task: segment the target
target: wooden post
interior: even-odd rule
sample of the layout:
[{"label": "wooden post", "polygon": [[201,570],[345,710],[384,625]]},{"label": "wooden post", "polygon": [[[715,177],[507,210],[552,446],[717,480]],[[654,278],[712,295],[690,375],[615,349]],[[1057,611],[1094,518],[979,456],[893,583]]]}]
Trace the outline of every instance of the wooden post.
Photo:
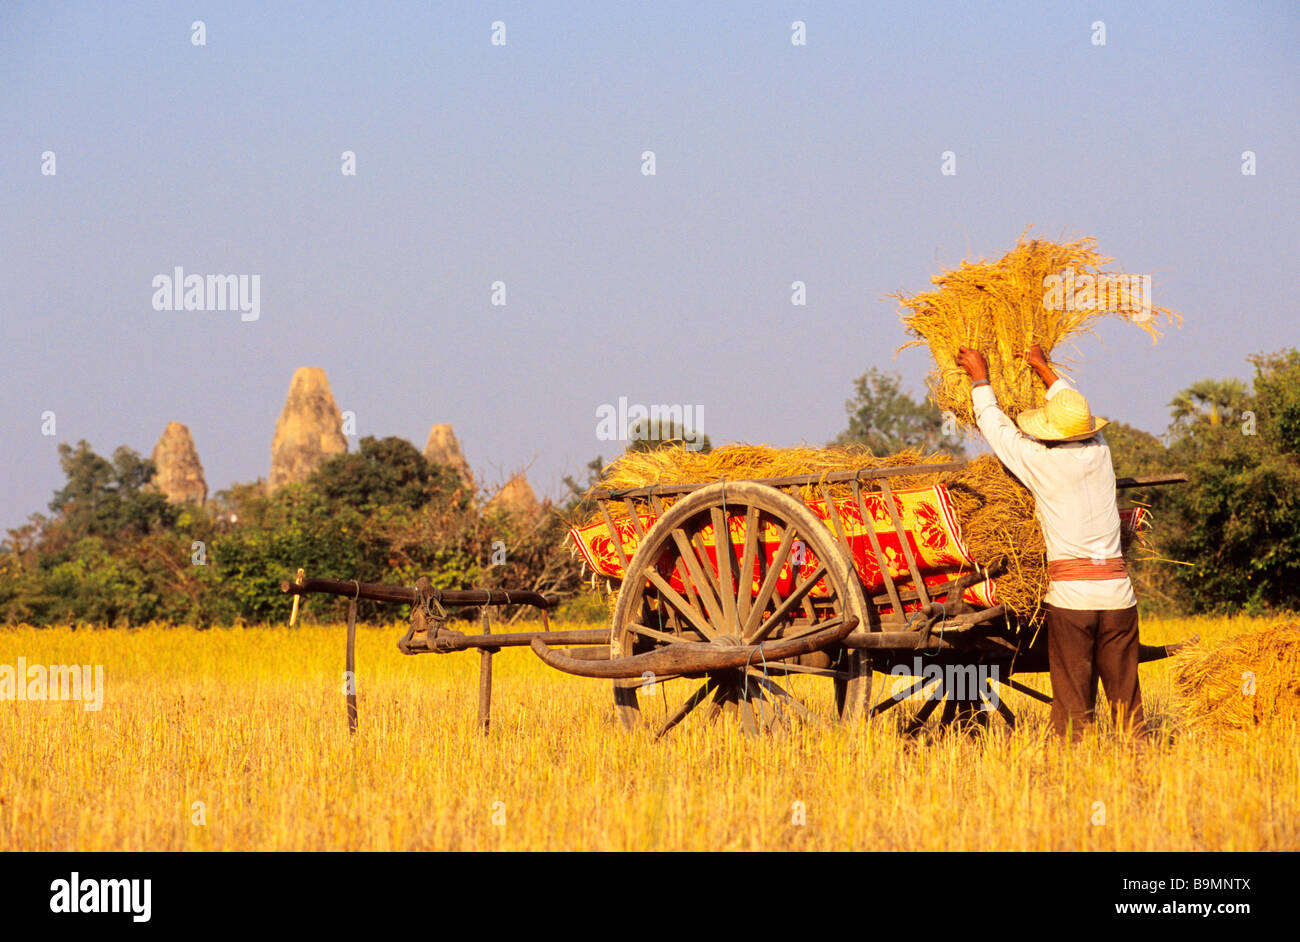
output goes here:
[{"label": "wooden post", "polygon": [[[301,597],[299,594],[295,594],[293,598],[291,616],[289,622],[289,627],[294,627],[297,619]],[[298,568],[296,575],[296,584],[302,585],[305,578],[305,572],[304,568]]]},{"label": "wooden post", "polygon": [[357,600],[355,596],[349,603],[347,627],[345,666],[348,682],[346,697],[346,708],[349,734],[356,734],[358,718],[356,687],[355,654],[356,621],[357,611]]},{"label": "wooden post", "polygon": [[[492,657],[497,649],[485,647],[480,650],[480,668],[478,714],[478,721],[482,730],[486,733],[490,723],[490,712],[492,677]],[[481,618],[484,635],[491,634],[488,605],[484,605]]]}]

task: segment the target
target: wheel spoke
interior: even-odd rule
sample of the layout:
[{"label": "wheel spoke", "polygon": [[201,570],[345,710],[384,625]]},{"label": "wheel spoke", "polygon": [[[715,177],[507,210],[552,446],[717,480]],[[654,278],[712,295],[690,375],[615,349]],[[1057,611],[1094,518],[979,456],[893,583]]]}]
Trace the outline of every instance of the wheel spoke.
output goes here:
[{"label": "wheel spoke", "polygon": [[821,724],[822,720],[805,704],[774,681],[755,670],[751,669],[749,672],[752,678],[760,688],[767,691],[775,698],[780,698],[780,702],[791,709],[805,720],[814,723]]},{"label": "wheel spoke", "polygon": [[799,604],[817,583],[828,572],[824,563],[819,565],[810,578],[796,587],[787,598],[783,601],[754,633],[746,639],[748,643],[760,643],[794,607]]},{"label": "wheel spoke", "polygon": [[702,614],[702,606],[694,589],[694,585],[684,560],[679,555],[674,564],[674,571],[683,586],[684,593],[683,598],[691,607]]},{"label": "wheel spoke", "polygon": [[[671,535],[694,583],[695,591],[707,610],[709,619],[715,624],[722,624],[721,610],[714,595],[709,581],[700,565],[700,561],[691,542],[679,527],[674,528]],[[716,632],[711,632],[710,637],[715,636]]]},{"label": "wheel spoke", "polygon": [[627,627],[638,634],[646,637],[669,643],[679,643],[695,641],[697,639],[655,630],[638,623],[629,623]]},{"label": "wheel spoke", "polygon": [[[752,637],[758,627],[767,603],[775,592],[782,568],[789,555],[795,535],[794,526],[786,526],[779,545],[767,569],[765,577],[751,609],[748,620],[742,629],[742,637]],[[761,559],[766,554],[759,554]]]},{"label": "wheel spoke", "polygon": [[802,665],[788,661],[783,661],[767,666],[769,676],[777,676],[787,674],[806,674],[827,677],[841,681],[850,679],[852,675],[848,671]]},{"label": "wheel spoke", "polygon": [[737,699],[737,705],[739,710],[744,733],[748,736],[756,736],[758,731],[755,713],[751,697],[748,693],[742,693]]},{"label": "wheel spoke", "polygon": [[939,722],[941,726],[948,726],[954,722],[958,713],[958,702],[953,694],[950,692],[944,701],[944,708]]},{"label": "wheel spoke", "polygon": [[[689,536],[690,545],[694,551],[701,571],[716,601],[721,599],[722,592],[715,565],[710,561],[709,556],[704,544],[702,531],[698,529]],[[719,602],[719,612],[722,606]]]},{"label": "wheel spoke", "polygon": [[1025,685],[1013,680],[1009,677],[1004,679],[999,679],[999,684],[1008,686],[1012,689],[1045,703],[1052,704],[1052,697]]},{"label": "wheel spoke", "polygon": [[731,718],[737,711],[737,698],[739,693],[733,680],[728,679],[720,682],[714,693],[713,706],[709,713],[710,720],[721,714]]},{"label": "wheel spoke", "polygon": [[1005,702],[1003,698],[992,689],[992,681],[986,678],[985,689],[981,693],[982,698],[992,705],[1011,729],[1016,729],[1016,718],[1014,713]]},{"label": "wheel spoke", "polygon": [[931,696],[925,702],[917,713],[909,723],[905,730],[905,734],[909,735],[913,734],[923,727],[930,715],[937,707],[942,700],[937,697]]},{"label": "wheel spoke", "polygon": [[719,592],[725,625],[738,628],[736,604],[736,589],[732,579],[734,556],[734,549],[730,535],[729,523],[720,507],[713,507],[710,511],[710,517],[713,527]]},{"label": "wheel spoke", "polygon": [[760,513],[757,507],[750,505],[747,510],[745,521],[745,539],[742,558],[737,573],[737,596],[738,618],[742,625],[747,623],[753,603],[753,580],[755,553],[762,530]]},{"label": "wheel spoke", "polygon": [[714,688],[713,695],[707,708],[706,709],[705,720],[710,723],[714,722],[722,713],[725,697],[721,684]]},{"label": "wheel spoke", "polygon": [[843,624],[844,619],[842,615],[837,615],[823,621],[803,625],[780,636],[780,640],[785,641],[793,640],[816,632],[835,628]]},{"label": "wheel spoke", "polygon": [[707,618],[678,594],[666,580],[656,571],[651,569],[646,572],[646,577],[677,609],[683,615],[707,638],[711,640],[716,637],[716,633],[711,627]]},{"label": "wheel spoke", "polygon": [[684,599],[691,607],[704,616],[704,603],[698,589],[687,559],[688,554],[683,555],[681,542],[676,538],[680,535],[674,532],[672,536],[673,542],[677,549],[677,553],[673,566],[673,572],[679,579],[683,587]]},{"label": "wheel spoke", "polygon": [[897,705],[929,685],[940,681],[940,677],[923,677],[906,690],[892,695],[878,702],[871,710],[870,717],[874,717]]},{"label": "wheel spoke", "polygon": [[656,741],[660,739],[668,732],[683,721],[717,686],[717,679],[710,678],[707,682],[695,691],[673,715],[660,728],[654,737]]},{"label": "wheel spoke", "polygon": [[749,694],[759,721],[760,727],[764,732],[775,728],[779,725],[784,725],[784,718],[776,711],[770,698],[764,691],[760,684]]}]

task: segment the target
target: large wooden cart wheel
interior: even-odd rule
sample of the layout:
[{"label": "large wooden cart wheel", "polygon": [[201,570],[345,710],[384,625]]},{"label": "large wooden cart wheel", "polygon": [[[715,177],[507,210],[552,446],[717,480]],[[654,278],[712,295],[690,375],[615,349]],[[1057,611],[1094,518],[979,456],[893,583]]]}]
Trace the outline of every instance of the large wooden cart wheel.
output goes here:
[{"label": "large wooden cart wheel", "polygon": [[[805,635],[856,618],[859,625],[867,625],[863,588],[846,551],[823,522],[802,501],[769,486],[744,481],[709,485],[675,503],[652,525],[629,563],[613,618],[610,659],[642,654],[671,644],[746,645]],[[837,702],[843,714],[860,711],[864,717],[872,673],[865,656],[837,645],[825,667],[807,666],[789,661],[752,663],[736,670],[714,672],[705,678],[650,677],[614,681],[616,711],[625,726],[635,725],[640,713],[640,696],[664,694],[656,687],[670,681],[691,691],[680,708],[666,719],[657,734],[663,735],[703,703],[711,719],[721,712],[736,712],[748,733],[781,722],[790,713],[812,719],[807,706],[789,694],[776,678],[795,672],[820,674],[835,679]],[[711,539],[724,531],[736,534],[733,539]]]}]

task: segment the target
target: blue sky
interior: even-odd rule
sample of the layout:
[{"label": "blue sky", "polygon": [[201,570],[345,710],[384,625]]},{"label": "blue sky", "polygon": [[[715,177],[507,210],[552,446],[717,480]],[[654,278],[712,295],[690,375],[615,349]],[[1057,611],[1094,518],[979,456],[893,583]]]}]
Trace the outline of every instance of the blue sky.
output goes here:
[{"label": "blue sky", "polygon": [[[924,290],[938,268],[1008,250],[1026,225],[1045,238],[1093,236],[1121,270],[1154,275],[1156,303],[1181,310],[1187,322],[1155,346],[1135,327],[1110,322],[1078,345],[1076,377],[1099,414],[1160,433],[1173,394],[1203,376],[1251,376],[1247,355],[1300,343],[1295,297],[1300,16],[1296,4],[1103,3],[397,4],[204,4],[2,4],[0,20],[0,526],[16,526],[62,486],[56,443],[84,438],[105,455],[122,443],[147,454],[169,419],[191,427],[212,490],[267,474],[273,428],[295,367],[323,366],[341,408],[356,413],[358,434],[401,435],[421,446],[432,423],[453,423],[474,469],[491,484],[522,467],[542,495],[558,495],[562,476],[622,447],[596,438],[596,408],[619,400],[700,405],[712,440],[821,444],[844,428],[853,379],[871,366],[898,370],[918,395],[929,357],[917,348],[892,359],[904,336],[888,292]],[[153,311],[151,279],[178,266],[189,272],[260,274],[261,318],[246,324],[237,312]],[[792,281],[807,283],[807,306],[790,305]],[[807,46],[790,43],[792,21],[807,23]],[[491,305],[492,282],[506,282],[507,306]],[[356,153],[357,176],[340,173],[342,151]],[[207,45],[191,45],[191,22],[204,20]],[[43,412],[56,413],[57,436],[41,435]],[[641,175],[644,150],[656,152],[656,176]],[[1257,174],[1240,173],[1244,150],[1256,152]],[[40,174],[43,152],[55,152],[57,175]],[[945,150],[956,153],[956,176],[939,172]],[[506,23],[506,46],[490,43],[496,20]],[[1091,43],[1096,20],[1105,22],[1106,45]]]}]

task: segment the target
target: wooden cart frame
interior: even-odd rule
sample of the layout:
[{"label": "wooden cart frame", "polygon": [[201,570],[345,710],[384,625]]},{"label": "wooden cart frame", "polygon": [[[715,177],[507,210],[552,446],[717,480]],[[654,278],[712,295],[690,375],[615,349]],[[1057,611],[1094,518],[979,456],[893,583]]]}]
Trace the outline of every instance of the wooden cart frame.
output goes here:
[{"label": "wooden cart frame", "polygon": [[[681,681],[692,691],[655,732],[660,738],[702,706],[707,719],[734,715],[748,734],[787,723],[791,716],[817,721],[816,713],[780,683],[790,674],[818,675],[832,681],[837,714],[844,721],[867,721],[920,692],[926,698],[906,729],[919,731],[941,706],[939,724],[985,725],[994,713],[1014,727],[1016,716],[998,694],[995,683],[1047,703],[1052,698],[1016,681],[1012,675],[1047,670],[1045,644],[1035,643],[1036,625],[1023,622],[1001,605],[979,609],[960,601],[964,588],[1001,573],[1001,564],[956,575],[937,585],[926,584],[895,507],[891,478],[960,470],[966,461],[843,472],[596,491],[591,494],[610,533],[614,533],[614,505],[622,505],[640,541],[630,559],[618,539],[613,540],[624,573],[610,629],[550,632],[545,613],[559,601],[554,596],[503,590],[438,591],[422,579],[414,588],[307,579],[281,585],[287,593],[329,592],[354,598],[349,620],[348,669],[352,671],[356,598],[411,604],[411,625],[398,647],[406,654],[480,651],[479,723],[489,727],[493,655],[502,648],[528,645],[547,665],[575,675],[611,680],[616,716],[628,728],[641,722],[640,697],[660,684]],[[831,486],[847,484],[863,520],[870,520],[865,499],[874,490],[883,498],[906,561],[907,576],[893,577],[873,526],[865,530],[884,581],[883,592],[865,592],[853,562]],[[492,634],[487,606],[525,603],[542,610],[544,630]],[[922,656],[928,669],[912,686],[872,701],[872,674],[913,664]],[[448,606],[482,606],[484,631],[476,636],[447,628]],[[729,521],[744,519],[744,545],[722,539],[713,558],[704,549],[703,532],[729,533]],[[1185,482],[1184,474],[1118,479],[1118,489]],[[805,488],[822,496],[830,518],[824,522],[802,499]],[[816,564],[807,576],[792,577],[791,557],[798,550]],[[1167,657],[1182,644],[1140,647],[1142,662]],[[771,555],[760,544],[760,534],[776,530],[780,540]],[[655,516],[648,529],[643,526],[638,501]],[[355,698],[349,700],[350,725],[355,729]]]}]

